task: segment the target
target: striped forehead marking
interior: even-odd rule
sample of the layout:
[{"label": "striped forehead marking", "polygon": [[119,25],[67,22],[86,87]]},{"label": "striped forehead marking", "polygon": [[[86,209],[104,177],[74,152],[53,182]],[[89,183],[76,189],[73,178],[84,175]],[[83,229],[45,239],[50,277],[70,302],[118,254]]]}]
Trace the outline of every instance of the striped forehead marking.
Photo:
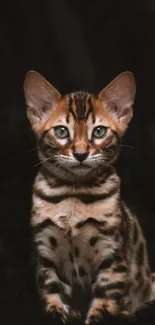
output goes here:
[{"label": "striped forehead marking", "polygon": [[93,123],[95,123],[95,119],[93,107],[92,100],[93,95],[88,94],[83,92],[79,92],[69,95],[68,113],[66,121],[69,122],[69,116],[71,113],[75,121],[82,121],[87,120],[90,114],[92,114]]}]

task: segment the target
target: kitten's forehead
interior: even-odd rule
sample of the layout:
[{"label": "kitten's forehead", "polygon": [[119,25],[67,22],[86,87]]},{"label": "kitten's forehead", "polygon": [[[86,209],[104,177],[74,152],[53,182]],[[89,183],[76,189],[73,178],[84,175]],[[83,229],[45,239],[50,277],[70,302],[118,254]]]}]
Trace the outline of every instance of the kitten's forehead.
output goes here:
[{"label": "kitten's forehead", "polygon": [[89,117],[91,115],[93,123],[94,121],[95,123],[94,108],[94,102],[95,96],[92,95],[84,92],[75,92],[77,93],[73,93],[67,96],[66,95],[66,99],[68,96],[68,114],[67,118],[69,122],[70,114],[71,114],[74,119],[78,121],[86,121]]}]

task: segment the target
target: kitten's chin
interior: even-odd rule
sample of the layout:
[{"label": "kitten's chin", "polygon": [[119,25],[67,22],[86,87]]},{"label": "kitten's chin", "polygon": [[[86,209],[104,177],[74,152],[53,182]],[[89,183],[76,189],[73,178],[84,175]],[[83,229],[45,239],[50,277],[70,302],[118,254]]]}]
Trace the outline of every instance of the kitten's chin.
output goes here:
[{"label": "kitten's chin", "polygon": [[75,168],[70,169],[71,173],[76,175],[80,177],[83,176],[84,176],[91,172],[92,168],[91,167],[83,166],[76,166],[78,167],[73,167]]}]

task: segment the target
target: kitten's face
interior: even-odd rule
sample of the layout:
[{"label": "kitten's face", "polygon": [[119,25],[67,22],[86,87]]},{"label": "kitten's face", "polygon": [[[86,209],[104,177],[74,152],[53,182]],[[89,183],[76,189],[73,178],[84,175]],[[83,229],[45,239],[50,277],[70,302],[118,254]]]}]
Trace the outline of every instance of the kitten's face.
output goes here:
[{"label": "kitten's face", "polygon": [[[103,89],[97,97],[92,95],[80,92],[75,93],[62,97],[57,90],[36,72],[29,72],[25,81],[25,92],[28,109],[28,115],[39,142],[39,155],[42,163],[47,164],[54,168],[54,166],[72,174],[79,176],[83,176],[91,173],[95,170],[99,172],[104,168],[111,165],[116,159],[119,147],[119,140],[125,131],[132,116],[132,106],[135,93],[135,86],[134,79],[131,73],[125,73],[116,78],[110,85]],[[126,80],[126,88],[122,91],[125,84]]]},{"label": "kitten's face", "polygon": [[86,173],[95,168],[101,168],[111,164],[115,159],[118,149],[118,137],[114,123],[110,119],[104,110],[101,102],[93,97],[93,96],[82,93],[75,93],[62,99],[58,102],[53,110],[51,110],[51,115],[45,126],[43,135],[39,141],[40,145],[41,159],[49,158],[51,163],[66,169],[70,169],[74,173]]}]

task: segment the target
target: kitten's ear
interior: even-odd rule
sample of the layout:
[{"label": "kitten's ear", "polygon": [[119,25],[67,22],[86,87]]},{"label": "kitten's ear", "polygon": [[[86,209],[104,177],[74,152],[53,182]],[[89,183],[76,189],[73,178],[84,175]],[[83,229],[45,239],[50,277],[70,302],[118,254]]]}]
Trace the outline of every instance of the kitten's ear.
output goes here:
[{"label": "kitten's ear", "polygon": [[59,92],[45,79],[38,73],[34,71],[28,71],[25,77],[24,84],[24,90],[27,107],[27,114],[30,121],[33,127],[35,128],[35,124],[37,124],[41,122],[45,122],[48,118],[49,116],[49,112],[58,99],[60,99],[61,96]]},{"label": "kitten's ear", "polygon": [[127,71],[122,73],[118,76],[99,93],[99,98],[104,101],[105,104],[109,112],[113,115],[113,119],[117,121],[119,124],[122,130],[122,132],[124,132],[128,125],[132,117],[133,112],[132,111],[132,105],[133,107],[136,91],[136,85],[134,77],[132,73]]}]

